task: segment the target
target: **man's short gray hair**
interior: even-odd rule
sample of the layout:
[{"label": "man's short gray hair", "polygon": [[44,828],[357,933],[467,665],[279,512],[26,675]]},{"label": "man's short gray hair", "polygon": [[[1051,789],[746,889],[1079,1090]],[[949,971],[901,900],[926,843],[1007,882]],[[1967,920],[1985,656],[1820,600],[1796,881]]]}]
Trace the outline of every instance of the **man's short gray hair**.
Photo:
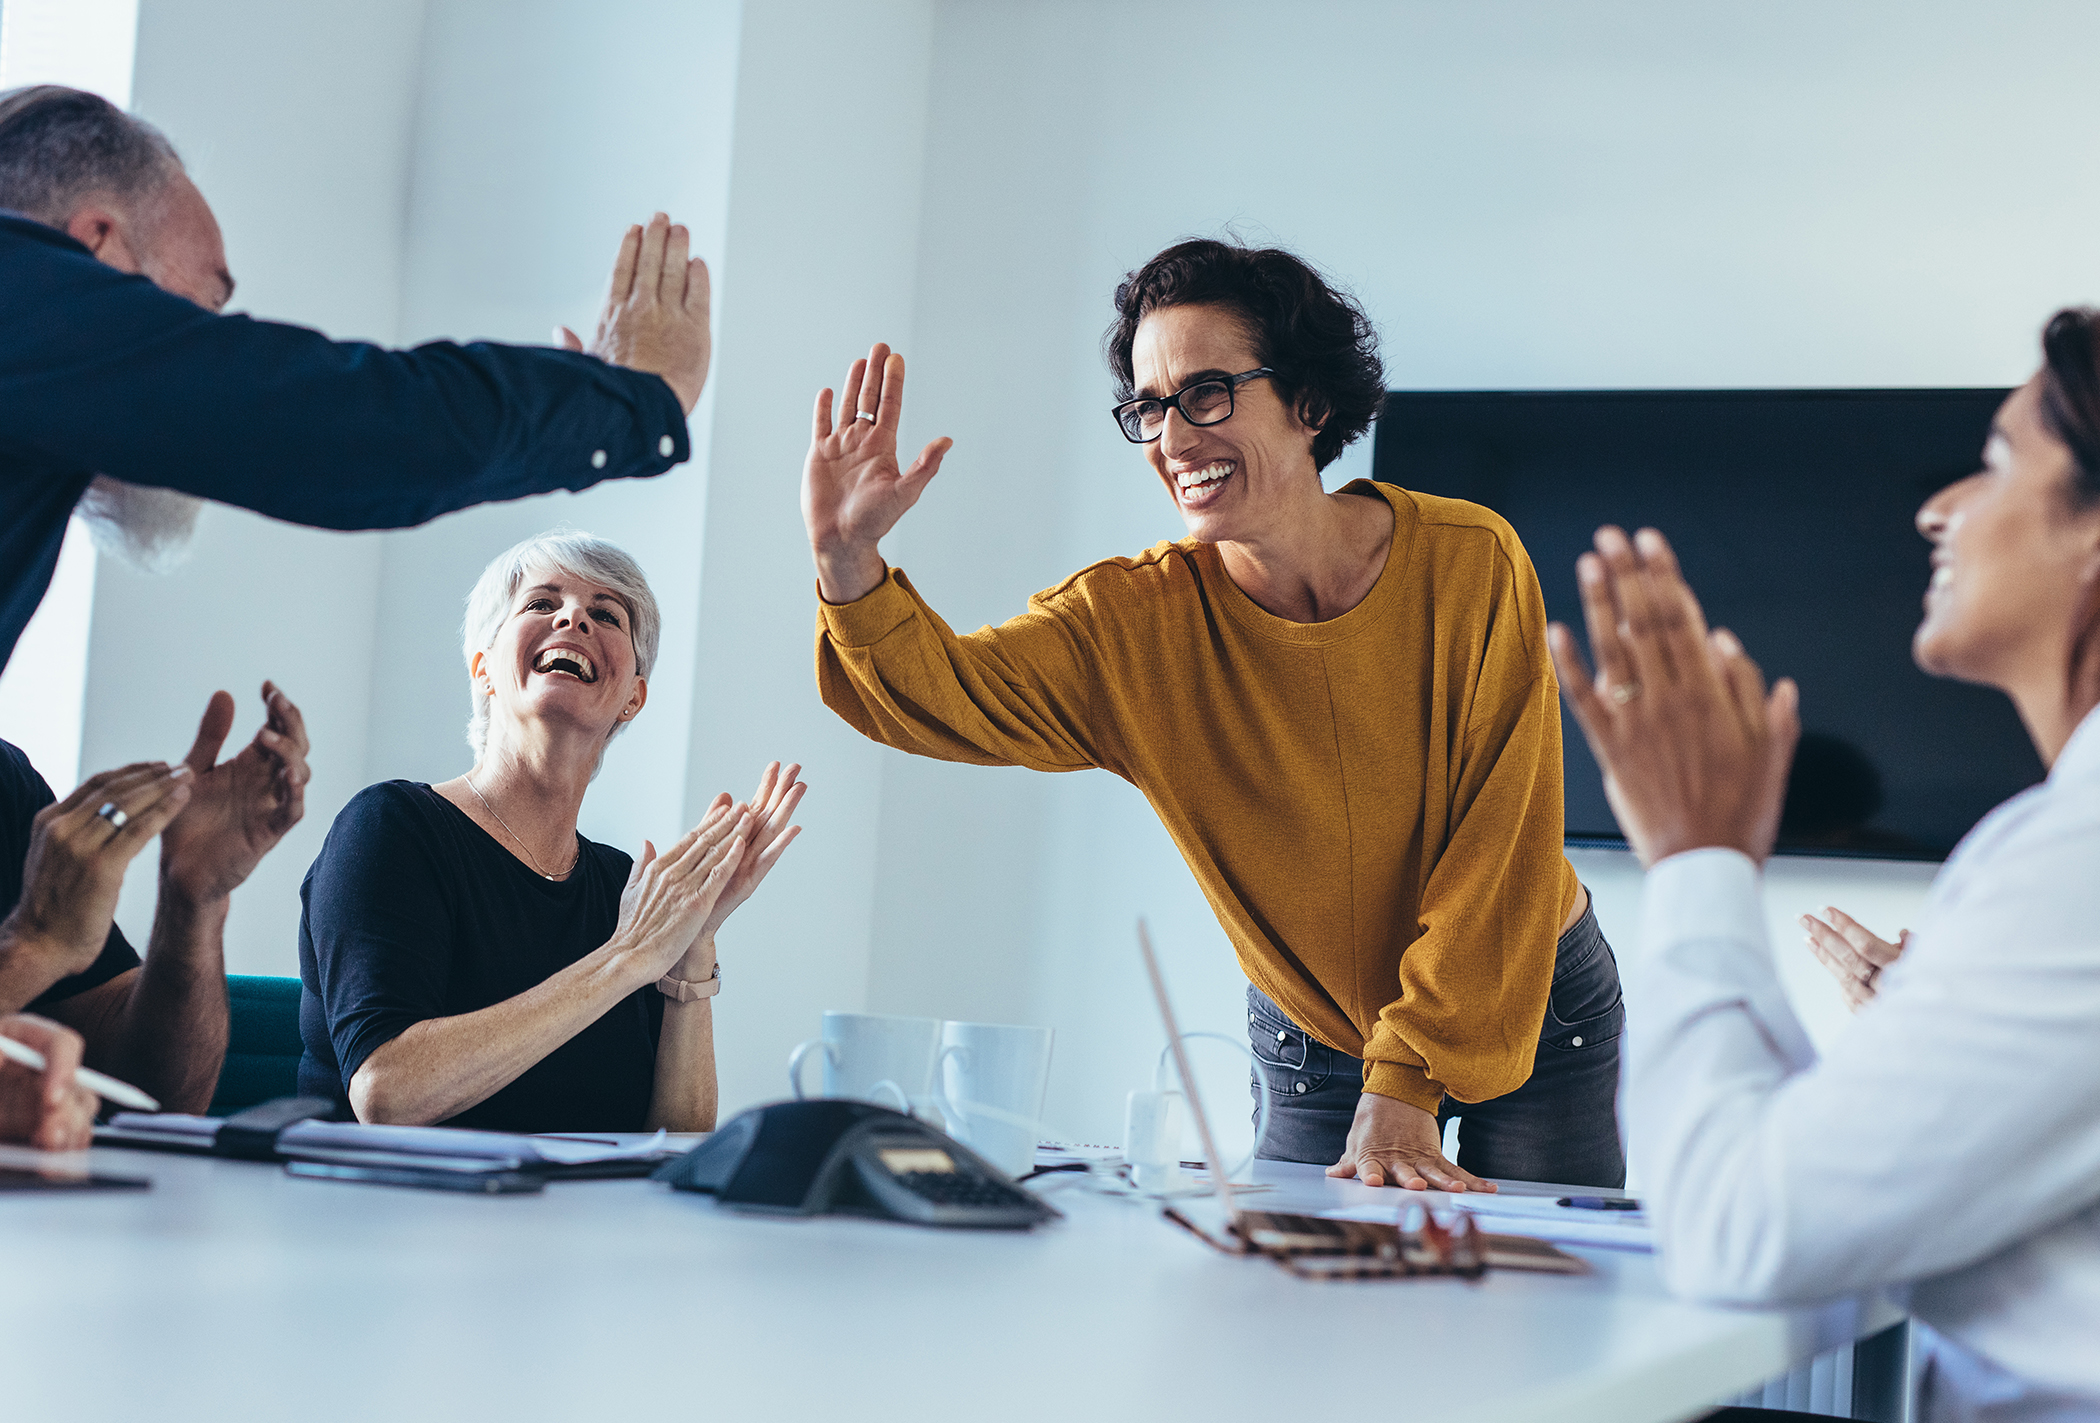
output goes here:
[{"label": "man's short gray hair", "polygon": [[[524,540],[489,562],[468,596],[463,624],[463,652],[470,669],[474,656],[493,645],[519,591],[529,574],[550,569],[599,584],[616,594],[627,608],[638,676],[649,677],[659,648],[661,624],[658,604],[638,563],[620,547],[586,532],[561,529],[547,532]],[[478,763],[485,749],[488,723],[488,698],[470,691],[472,705],[466,735]],[[612,731],[614,737],[631,723],[621,720]]]},{"label": "man's short gray hair", "polygon": [[10,209],[49,225],[63,227],[87,199],[106,194],[144,221],[153,198],[182,168],[174,147],[156,127],[128,114],[98,95],[57,85],[35,85],[0,93],[0,208]]}]

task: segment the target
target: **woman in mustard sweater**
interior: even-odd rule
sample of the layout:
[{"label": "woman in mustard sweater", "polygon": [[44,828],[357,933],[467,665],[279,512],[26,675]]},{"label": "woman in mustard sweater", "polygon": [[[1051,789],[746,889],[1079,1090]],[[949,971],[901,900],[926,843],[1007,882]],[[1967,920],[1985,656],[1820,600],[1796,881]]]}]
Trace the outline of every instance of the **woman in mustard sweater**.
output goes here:
[{"label": "woman in mustard sweater", "polygon": [[[1081,570],[1001,626],[958,637],[879,553],[877,543],[922,494],[952,442],[937,439],[905,470],[895,456],[905,363],[881,344],[851,368],[836,421],[829,389],[819,395],[802,499],[819,580],[818,680],[828,706],[869,737],[906,751],[964,762],[1118,773],[1145,793],[1201,883],[1249,978],[1250,1032],[1272,1102],[1266,1157],[1331,1163],[1328,1174],[1417,1189],[1491,1190],[1490,1177],[1617,1187],[1625,1171],[1614,1115],[1621,1009],[1616,966],[1564,851],[1560,724],[1537,577],[1511,528],[1486,508],[1361,481],[1327,493],[1318,473],[1371,425],[1384,396],[1374,332],[1360,309],[1290,253],[1195,240],[1164,250],[1120,286],[1106,350],[1121,393],[1114,417],[1176,503],[1189,537]],[[1441,1121],[1461,1118],[1458,1164],[1441,1155]]]}]

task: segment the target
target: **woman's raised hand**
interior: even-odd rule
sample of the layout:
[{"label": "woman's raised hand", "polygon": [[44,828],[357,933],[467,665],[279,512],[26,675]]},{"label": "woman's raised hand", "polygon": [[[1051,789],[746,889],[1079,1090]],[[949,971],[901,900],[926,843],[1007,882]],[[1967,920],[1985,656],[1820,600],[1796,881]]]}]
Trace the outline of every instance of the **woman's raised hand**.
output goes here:
[{"label": "woman's raised hand", "polygon": [[919,499],[953,442],[945,436],[926,445],[908,471],[900,468],[896,451],[905,373],[905,359],[880,342],[850,368],[834,422],[834,392],[826,387],[816,398],[813,435],[802,484],[802,505],[824,600],[833,603],[852,603],[875,589],[887,574],[877,543]]},{"label": "woman's raised hand", "polygon": [[720,797],[700,823],[660,857],[647,840],[622,893],[619,920],[614,939],[652,983],[670,971],[696,941],[739,864],[753,822],[750,812]]},{"label": "woman's raised hand", "polygon": [[1898,959],[1909,944],[1909,930],[1900,931],[1897,942],[1884,941],[1842,911],[1826,907],[1827,920],[1806,914],[1799,919],[1810,949],[1837,981],[1849,1006],[1854,1012],[1877,995],[1880,972]]},{"label": "woman's raised hand", "polygon": [[[750,816],[750,827],[741,857],[701,931],[701,939],[711,938],[732,912],[749,898],[802,829],[790,822],[808,787],[799,781],[800,764],[785,766],[776,761],[766,766],[753,798],[738,809]],[[731,808],[727,793],[720,794],[711,810]]]}]

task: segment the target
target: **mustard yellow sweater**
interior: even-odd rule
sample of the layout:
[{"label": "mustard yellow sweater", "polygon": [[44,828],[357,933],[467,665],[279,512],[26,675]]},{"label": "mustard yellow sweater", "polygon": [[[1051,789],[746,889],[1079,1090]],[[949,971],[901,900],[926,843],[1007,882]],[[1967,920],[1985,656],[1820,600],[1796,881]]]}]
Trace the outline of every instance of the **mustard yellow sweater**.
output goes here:
[{"label": "mustard yellow sweater", "polygon": [[919,597],[900,570],[856,603],[820,606],[816,672],[825,703],[865,735],[895,748],[948,760],[1059,771],[1106,767],[1145,793],[1201,884],[1250,978],[1320,1042],[1365,1059],[1364,1087],[1434,1111],[1444,1095],[1475,1102],[1507,1094],[1528,1080],[1549,992],[1558,930],[1580,890],[1563,852],[1562,764],[1556,682],[1545,652],[1543,602],[1528,555],[1502,518],[1471,504],[1358,482],[1348,492],[1386,497],[1396,517],[1388,563],[1363,603],[1332,621],[1301,625],[1264,612],[1229,579],[1214,547],[1189,539],[1093,565],[1033,599],[1021,617],[959,637]]}]

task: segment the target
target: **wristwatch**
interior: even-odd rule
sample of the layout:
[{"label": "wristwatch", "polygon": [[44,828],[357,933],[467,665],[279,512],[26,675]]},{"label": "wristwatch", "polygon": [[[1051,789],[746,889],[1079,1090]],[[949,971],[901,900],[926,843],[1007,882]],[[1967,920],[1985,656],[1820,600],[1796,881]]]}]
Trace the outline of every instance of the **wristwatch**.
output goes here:
[{"label": "wristwatch", "polygon": [[657,990],[674,1001],[683,1003],[717,995],[721,988],[720,965],[717,961],[708,979],[698,981],[682,980],[667,974],[656,982]]}]

